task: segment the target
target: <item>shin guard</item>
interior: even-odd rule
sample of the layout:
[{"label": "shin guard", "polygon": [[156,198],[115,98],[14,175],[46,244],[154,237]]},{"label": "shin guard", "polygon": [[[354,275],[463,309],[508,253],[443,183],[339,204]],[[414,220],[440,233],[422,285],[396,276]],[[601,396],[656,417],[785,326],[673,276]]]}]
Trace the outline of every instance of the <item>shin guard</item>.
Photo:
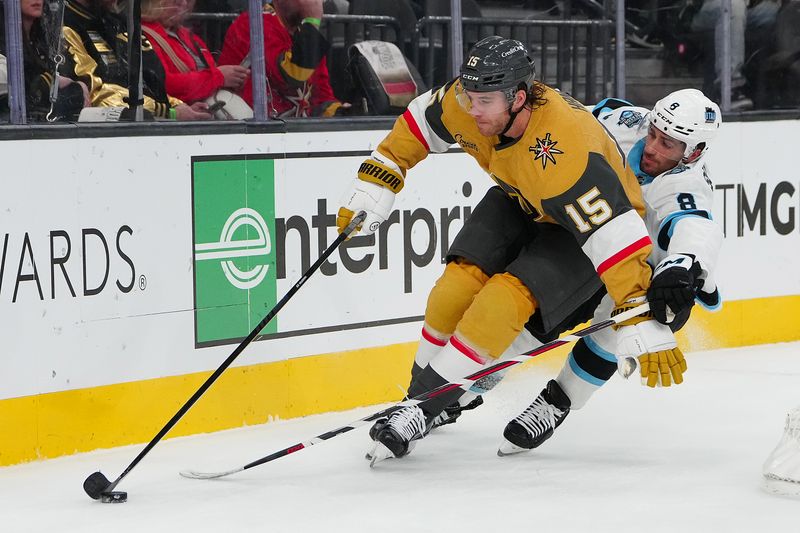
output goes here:
[{"label": "shin guard", "polygon": [[450,335],[444,335],[432,329],[425,323],[422,329],[420,338],[411,373],[412,385],[420,373],[428,364],[441,350],[447,343]]},{"label": "shin guard", "polygon": [[[484,367],[486,360],[460,341],[454,336],[450,340],[437,356],[432,359],[426,368],[422,370],[409,390],[409,396],[413,397],[450,382],[456,381],[479,370]],[[459,388],[439,396],[427,402],[423,409],[430,418],[434,417],[441,413],[446,407],[458,401],[464,391]]]},{"label": "shin guard", "polygon": [[617,369],[616,356],[604,350],[598,345],[592,342],[591,336],[578,341],[569,355],[556,380],[570,399],[572,409],[579,409],[584,406],[592,394],[610,379]]}]

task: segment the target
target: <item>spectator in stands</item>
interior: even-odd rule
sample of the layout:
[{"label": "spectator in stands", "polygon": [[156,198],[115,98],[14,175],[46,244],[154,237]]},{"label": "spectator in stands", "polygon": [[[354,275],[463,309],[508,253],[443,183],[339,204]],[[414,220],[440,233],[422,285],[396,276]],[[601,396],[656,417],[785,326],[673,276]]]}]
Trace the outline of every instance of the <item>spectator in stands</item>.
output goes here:
[{"label": "spectator in stands", "polygon": [[[50,94],[55,72],[55,64],[52,59],[58,43],[49,43],[42,24],[43,10],[43,0],[20,0],[22,27],[22,39],[27,117],[29,121],[44,121],[51,110]],[[75,121],[83,107],[90,104],[88,100],[88,89],[85,84],[65,77],[59,77],[58,82],[59,88],[51,119]],[[5,37],[3,34],[0,38],[0,53],[5,54]]]},{"label": "spectator in stands", "polygon": [[[87,84],[92,105],[102,107],[127,107],[128,87],[128,50],[126,18],[118,14],[116,0],[66,0],[63,27],[66,63],[64,71]],[[150,43],[142,38],[142,68],[144,109],[152,116],[163,119],[170,118],[181,120],[210,120],[211,116],[204,101],[188,105],[179,99],[168,96],[165,84],[165,72]]]},{"label": "spectator in stands", "polygon": [[425,15],[425,0],[409,0],[409,3],[417,19],[422,19]]},{"label": "spectator in stands", "polygon": [[[271,115],[282,117],[332,116],[349,107],[337,100],[330,85],[326,56],[328,44],[319,30],[323,9],[323,0],[273,0],[272,4],[265,6],[263,16],[267,87],[270,97]],[[219,65],[250,65],[249,15],[245,11],[232,24],[227,32],[219,59]],[[239,94],[252,107],[252,84],[249,76]]]},{"label": "spectator in stands", "polygon": [[[800,33],[800,1],[787,1],[778,6],[778,10],[774,10],[774,6],[764,5],[769,0],[764,0],[753,8],[748,14],[748,48],[754,58],[748,66],[750,78],[755,80],[756,89],[755,93],[756,103],[763,107],[779,108],[783,107],[794,108],[800,107],[800,41],[798,37]],[[763,8],[758,17],[751,17],[752,12],[759,7]],[[774,11],[775,19],[769,15]]]},{"label": "spectator in stands", "polygon": [[[721,0],[701,0],[702,4],[694,13],[690,20],[691,31],[710,36],[713,31],[713,38],[705,39],[708,43],[713,43],[714,54],[706,53],[706,60],[708,64],[713,56],[713,76],[708,75],[712,72],[709,64],[708,72],[704,86],[704,93],[711,95],[719,95],[720,91],[723,59],[723,41],[722,28],[723,22],[721,4]],[[736,110],[743,110],[752,109],[754,103],[745,94],[745,79],[742,72],[745,58],[745,34],[747,10],[747,0],[731,0],[730,49],[731,77],[731,109]],[[688,5],[697,5],[698,0],[689,0]]]},{"label": "spectator in stands", "polygon": [[193,0],[143,0],[142,5],[142,28],[163,66],[166,73],[165,85],[167,93],[188,103],[204,100],[223,87],[235,90],[241,89],[250,72],[248,68],[237,65],[223,65],[218,68],[207,46],[201,38],[182,25],[185,20],[192,11]]},{"label": "spectator in stands", "polygon": [[[745,110],[753,108],[753,102],[747,94],[751,91],[743,74],[746,52],[748,57],[771,41],[772,35],[780,5],[779,0],[731,0],[731,97],[733,110]],[[707,71],[704,92],[718,96],[720,92],[720,79],[723,55],[721,0],[688,0],[683,10],[684,14],[682,18],[689,20],[691,30],[708,36],[705,40],[707,50],[713,42],[714,54],[706,53]]]}]

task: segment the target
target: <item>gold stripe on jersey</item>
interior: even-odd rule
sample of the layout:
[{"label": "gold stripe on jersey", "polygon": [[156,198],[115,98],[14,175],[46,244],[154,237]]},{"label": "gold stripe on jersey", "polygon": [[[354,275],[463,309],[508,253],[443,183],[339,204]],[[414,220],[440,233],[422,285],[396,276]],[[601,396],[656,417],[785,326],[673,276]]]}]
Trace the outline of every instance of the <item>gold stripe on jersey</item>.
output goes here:
[{"label": "gold stripe on jersey", "polygon": [[75,73],[77,77],[84,78],[87,83],[91,100],[94,106],[94,96],[103,84],[103,80],[93,74],[98,66],[94,59],[89,55],[84,46],[81,38],[72,28],[64,27],[62,31],[65,40],[67,44],[68,51],[72,56],[75,63]]},{"label": "gold stripe on jersey", "polygon": [[337,112],[342,106],[341,102],[330,102],[324,109],[324,110],[320,116],[329,117],[335,116]]},{"label": "gold stripe on jersey", "polygon": [[306,68],[296,64],[292,60],[292,51],[287,50],[280,59],[279,66],[285,75],[286,81],[298,85],[300,85],[307,81],[314,73],[314,69],[310,68]]},{"label": "gold stripe on jersey", "polygon": [[[68,51],[71,55],[75,64],[75,74],[82,81],[88,81],[89,95],[92,106],[99,107],[128,107],[124,99],[128,94],[128,89],[115,84],[106,83],[95,74],[97,63],[86,50],[81,38],[72,28],[63,27],[63,35],[66,42]],[[165,105],[156,103],[151,97],[144,96],[144,108],[159,117],[168,117],[168,109]]]}]

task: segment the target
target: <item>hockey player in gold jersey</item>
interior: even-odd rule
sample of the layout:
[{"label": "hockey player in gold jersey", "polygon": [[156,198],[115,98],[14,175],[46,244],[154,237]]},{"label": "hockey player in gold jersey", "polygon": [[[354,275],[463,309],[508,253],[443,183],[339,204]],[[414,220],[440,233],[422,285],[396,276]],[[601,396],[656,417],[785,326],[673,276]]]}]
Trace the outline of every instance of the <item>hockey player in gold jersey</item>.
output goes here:
[{"label": "hockey player in gold jersey", "polygon": [[[475,372],[501,355],[526,326],[542,342],[589,318],[607,290],[620,312],[644,302],[652,271],[646,260],[653,246],[642,218],[644,207],[639,186],[615,140],[579,102],[536,81],[534,65],[523,43],[510,39],[490,37],[479,42],[469,53],[458,78],[415,99],[368,160],[360,166],[357,176],[345,195],[336,222],[341,230],[359,210],[368,214],[359,232],[369,235],[389,216],[395,195],[402,190],[407,171],[432,152],[444,152],[457,141],[496,182],[477,206],[449,249],[445,271],[429,295],[422,334],[408,393],[410,397]],[[661,383],[680,382],[687,366],[670,329],[648,316],[640,316],[620,326],[618,356],[638,357],[643,369]],[[370,428],[374,458],[401,457],[429,430],[435,418],[462,394],[459,389],[423,406],[402,407]]]},{"label": "hockey player in gold jersey", "polygon": [[[721,113],[717,105],[696,89],[682,89],[665,96],[650,110],[613,98],[608,98],[594,106],[593,114],[613,135],[627,156],[628,164],[637,176],[647,208],[645,223],[654,244],[649,261],[655,270],[647,293],[650,307],[656,320],[677,331],[685,325],[695,302],[710,310],[717,310],[723,303],[714,278],[723,241],[723,230],[712,218],[713,187],[706,164],[706,156],[721,126]],[[633,370],[634,361],[617,361],[617,332],[607,328],[580,339],[573,347],[557,377],[551,380],[527,408],[506,425],[498,454],[503,456],[536,448],[550,438],[571,412],[582,409],[593,395],[615,374]],[[615,304],[607,296],[595,310],[593,322],[597,323],[607,319]],[[521,353],[529,347],[521,338],[513,344]]]}]

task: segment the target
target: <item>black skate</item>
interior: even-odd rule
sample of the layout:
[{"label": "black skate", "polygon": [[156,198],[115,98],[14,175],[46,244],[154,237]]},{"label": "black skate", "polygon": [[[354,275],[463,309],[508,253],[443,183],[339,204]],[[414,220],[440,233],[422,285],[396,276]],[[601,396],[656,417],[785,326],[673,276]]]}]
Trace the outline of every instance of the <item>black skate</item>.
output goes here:
[{"label": "black skate", "polygon": [[408,454],[413,448],[417,440],[423,438],[430,428],[423,411],[418,406],[414,405],[400,408],[392,413],[387,417],[377,420],[368,433],[374,442],[374,446],[367,454],[371,467],[383,460],[389,458],[400,458]]},{"label": "black skate", "polygon": [[497,453],[501,457],[517,453],[535,448],[551,437],[554,431],[563,421],[569,413],[571,401],[555,380],[550,380],[546,387],[527,409],[507,424],[503,433],[505,440],[500,446]]}]

